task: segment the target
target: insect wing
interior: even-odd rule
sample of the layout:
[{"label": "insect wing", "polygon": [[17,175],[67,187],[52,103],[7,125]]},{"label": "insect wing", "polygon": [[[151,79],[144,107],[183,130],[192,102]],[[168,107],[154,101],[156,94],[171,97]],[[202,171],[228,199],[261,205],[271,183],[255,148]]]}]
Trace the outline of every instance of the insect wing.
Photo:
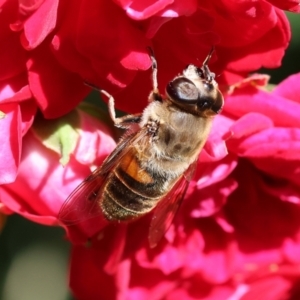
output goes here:
[{"label": "insect wing", "polygon": [[[107,176],[95,175],[93,173],[82,182],[69,196],[62,206],[59,213],[58,218],[63,224],[68,225],[72,225],[79,222],[98,216],[101,212],[100,206],[97,200],[99,199],[100,195],[99,191],[100,191],[102,186],[105,181]],[[98,168],[96,171],[98,172]]]},{"label": "insect wing", "polygon": [[151,248],[154,248],[164,235],[169,228],[172,222],[177,211],[181,204],[186,192],[189,185],[190,181],[193,176],[195,172],[197,161],[197,159],[181,177],[176,183],[169,193],[159,202],[154,211],[150,226],[148,239]]},{"label": "insect wing", "polygon": [[146,136],[146,130],[141,129],[139,132],[126,134],[125,135],[118,144],[114,151],[106,158],[101,167],[98,168],[81,183],[69,196],[62,206],[59,213],[58,218],[64,225],[71,225],[98,216],[102,213],[99,201],[101,200],[102,189],[103,185],[109,178],[110,173],[118,164],[122,158],[129,150],[133,146]]}]

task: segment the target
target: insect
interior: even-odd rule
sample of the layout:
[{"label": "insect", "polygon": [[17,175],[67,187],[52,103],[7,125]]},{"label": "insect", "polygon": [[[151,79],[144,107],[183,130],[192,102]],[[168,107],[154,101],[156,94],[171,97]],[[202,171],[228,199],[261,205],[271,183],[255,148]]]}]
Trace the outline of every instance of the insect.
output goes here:
[{"label": "insect", "polygon": [[70,195],[63,205],[59,214],[59,218],[64,224],[72,223],[73,212],[81,210],[86,218],[94,217],[100,213],[108,220],[121,222],[134,220],[154,210],[148,236],[151,247],[155,247],[170,225],[177,210],[184,196],[196,165],[198,157],[208,137],[214,116],[220,112],[224,103],[223,97],[215,80],[215,74],[209,70],[208,64],[213,52],[213,48],[204,61],[202,67],[188,65],[183,71],[181,75],[177,76],[167,84],[165,97],[159,92],[157,81],[157,63],[151,51],[153,89],[149,97],[150,103],[141,114],[129,115],[119,118],[115,116],[114,98],[104,90],[99,90],[108,97],[108,107],[110,116],[116,126],[127,130],[115,148],[115,149],[105,160],[102,165],[83,181]]}]

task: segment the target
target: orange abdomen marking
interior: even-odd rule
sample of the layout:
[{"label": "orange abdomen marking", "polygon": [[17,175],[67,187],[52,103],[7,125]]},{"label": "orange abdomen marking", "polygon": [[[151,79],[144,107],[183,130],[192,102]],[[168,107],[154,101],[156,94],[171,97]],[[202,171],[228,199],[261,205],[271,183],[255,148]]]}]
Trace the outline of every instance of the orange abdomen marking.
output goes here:
[{"label": "orange abdomen marking", "polygon": [[111,173],[109,179],[106,184],[103,191],[101,205],[102,210],[107,219],[112,220],[132,220],[152,210],[158,202],[166,193],[168,184],[173,184],[173,180],[165,176],[154,173],[152,169],[142,169],[137,152],[133,147],[123,156],[116,167]]},{"label": "orange abdomen marking", "polygon": [[149,173],[140,167],[139,163],[137,158],[135,149],[131,149],[122,159],[121,163],[119,164],[118,169],[120,169],[126,173],[128,175],[133,178],[137,181],[144,184],[150,184],[154,182],[153,177],[150,176]]}]

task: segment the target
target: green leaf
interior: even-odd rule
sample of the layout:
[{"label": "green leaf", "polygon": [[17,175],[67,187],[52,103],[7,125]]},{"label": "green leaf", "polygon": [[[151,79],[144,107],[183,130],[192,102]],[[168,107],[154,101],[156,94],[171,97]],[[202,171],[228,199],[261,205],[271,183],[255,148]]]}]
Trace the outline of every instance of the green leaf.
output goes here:
[{"label": "green leaf", "polygon": [[0,119],[1,119],[5,118],[6,114],[4,112],[0,111]]},{"label": "green leaf", "polygon": [[274,88],[276,88],[277,85],[275,84],[269,84],[271,83],[267,84],[265,87],[265,91],[266,89],[268,92],[272,92]]},{"label": "green leaf", "polygon": [[78,141],[79,135],[78,131],[80,122],[79,116],[76,110],[73,111],[62,117],[56,119],[48,120],[44,119],[40,113],[36,118],[33,126],[33,130],[36,135],[47,148],[52,150],[59,154],[60,158],[59,162],[64,166],[68,163],[70,158],[70,154],[74,151]]}]

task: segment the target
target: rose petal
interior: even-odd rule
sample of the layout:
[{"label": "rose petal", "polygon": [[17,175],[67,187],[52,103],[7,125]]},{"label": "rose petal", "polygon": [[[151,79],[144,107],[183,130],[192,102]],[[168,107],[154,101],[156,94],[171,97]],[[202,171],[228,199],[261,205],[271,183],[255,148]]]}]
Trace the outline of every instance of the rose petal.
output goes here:
[{"label": "rose petal", "polygon": [[20,160],[21,148],[22,144],[21,135],[21,118],[20,109],[19,105],[15,104],[1,104],[1,111],[6,115],[0,119],[1,124],[0,129],[0,136],[2,140],[0,143],[1,144],[0,151],[0,157],[2,162],[0,166],[0,184],[6,184],[14,181],[16,177]]},{"label": "rose petal", "polygon": [[300,89],[298,84],[300,79],[300,73],[298,73],[288,77],[275,87],[273,91],[272,92],[273,95],[277,96],[300,103]]},{"label": "rose petal", "polygon": [[[85,86],[82,78],[75,74],[63,68],[54,58],[49,49],[45,45],[44,49],[40,47],[36,52],[34,57],[28,60],[27,65],[29,76],[29,86],[41,110],[46,118],[55,118],[67,113],[72,109],[88,94],[89,88]],[[49,77],[56,79],[54,80],[49,80]]]},{"label": "rose petal", "polygon": [[[37,1],[37,3],[41,4],[32,14],[24,23],[24,33],[21,37],[21,42],[23,47],[28,50],[32,50],[41,44],[48,35],[52,32],[56,25],[57,19],[57,12],[59,0],[45,0],[43,1]],[[22,1],[20,5],[22,4],[22,11],[28,9],[27,5],[33,3],[26,1]],[[33,10],[29,5],[29,11]],[[39,26],[36,25],[39,24]]]}]

